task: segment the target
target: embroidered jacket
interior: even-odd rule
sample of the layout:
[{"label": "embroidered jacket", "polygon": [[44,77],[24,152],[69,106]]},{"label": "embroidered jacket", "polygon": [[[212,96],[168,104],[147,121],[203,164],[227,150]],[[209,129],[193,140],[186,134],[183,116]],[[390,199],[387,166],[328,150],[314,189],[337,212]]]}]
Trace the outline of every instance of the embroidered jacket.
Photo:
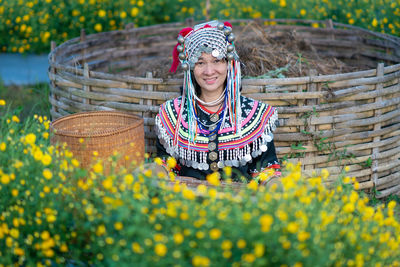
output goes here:
[{"label": "embroidered jacket", "polygon": [[[175,145],[174,137],[181,101],[181,97],[165,102],[160,108],[159,113],[156,117],[156,128],[158,137],[157,144],[157,156],[162,157],[172,156],[177,159],[180,165],[179,175],[205,179],[206,175],[216,171],[220,171],[225,166],[231,166],[233,170],[233,177],[243,176],[250,180],[253,174],[260,172],[266,168],[280,168],[276,155],[273,141],[275,126],[278,116],[275,108],[264,103],[242,96],[241,101],[241,128],[238,134],[229,120],[229,114],[224,115],[221,110],[216,113],[211,112],[201,105],[197,105],[197,114],[201,125],[206,126],[207,129],[198,128],[196,137],[193,143],[188,141],[189,134],[188,129],[186,107],[183,111],[181,123]],[[217,134],[208,134],[219,124],[221,125]]]}]

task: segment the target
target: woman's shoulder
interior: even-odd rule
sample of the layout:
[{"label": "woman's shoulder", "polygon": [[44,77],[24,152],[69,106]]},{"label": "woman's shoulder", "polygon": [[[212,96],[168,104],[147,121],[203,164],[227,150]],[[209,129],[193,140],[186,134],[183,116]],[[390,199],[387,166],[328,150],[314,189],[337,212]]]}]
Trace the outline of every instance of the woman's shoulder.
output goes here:
[{"label": "woman's shoulder", "polygon": [[267,108],[268,107],[273,109],[277,109],[276,108],[264,102],[245,96],[242,95],[241,98],[242,104],[242,108],[244,103],[244,105],[253,106],[259,106],[263,108]]},{"label": "woman's shoulder", "polygon": [[170,116],[174,116],[174,114],[177,114],[180,106],[181,104],[182,97],[180,95],[179,97],[172,99],[168,100],[162,104],[160,105],[159,112],[158,116],[161,116],[163,114],[169,114]]},{"label": "woman's shoulder", "polygon": [[250,117],[254,117],[252,118],[258,117],[263,120],[267,120],[273,118],[271,117],[277,118],[277,109],[274,107],[264,102],[256,100],[255,99],[244,96],[241,97],[242,116],[245,118]]}]

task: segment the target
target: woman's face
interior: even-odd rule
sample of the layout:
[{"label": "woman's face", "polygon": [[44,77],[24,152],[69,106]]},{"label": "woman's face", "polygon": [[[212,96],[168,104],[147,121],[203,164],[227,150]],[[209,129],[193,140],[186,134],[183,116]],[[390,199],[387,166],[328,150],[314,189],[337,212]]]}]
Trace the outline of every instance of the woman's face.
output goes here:
[{"label": "woman's face", "polygon": [[194,68],[194,75],[197,82],[201,88],[201,92],[223,92],[224,85],[227,75],[227,63],[225,59],[220,60],[214,57],[210,54],[202,53],[202,55],[198,60]]}]

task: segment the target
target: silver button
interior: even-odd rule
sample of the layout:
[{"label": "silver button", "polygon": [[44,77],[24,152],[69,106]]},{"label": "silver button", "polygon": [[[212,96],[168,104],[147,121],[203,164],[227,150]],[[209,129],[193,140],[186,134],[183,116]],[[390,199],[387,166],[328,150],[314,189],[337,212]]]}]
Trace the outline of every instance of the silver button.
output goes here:
[{"label": "silver button", "polygon": [[216,170],[217,172],[219,168],[218,167],[218,166],[216,162],[212,162],[210,165],[210,169],[215,172]]},{"label": "silver button", "polygon": [[216,148],[216,143],[212,142],[211,141],[208,145],[208,149],[211,151],[215,150]]},{"label": "silver button", "polygon": [[217,122],[219,119],[219,115],[215,113],[215,114],[210,115],[210,120],[213,122]]},{"label": "silver button", "polygon": [[216,134],[211,135],[209,136],[209,140],[212,141],[216,140]]},{"label": "silver button", "polygon": [[209,154],[209,158],[212,162],[213,161],[217,160],[218,156],[216,152],[212,151],[214,152],[210,152]]},{"label": "silver button", "polygon": [[212,131],[216,129],[217,125],[214,125],[209,127],[209,131]]}]

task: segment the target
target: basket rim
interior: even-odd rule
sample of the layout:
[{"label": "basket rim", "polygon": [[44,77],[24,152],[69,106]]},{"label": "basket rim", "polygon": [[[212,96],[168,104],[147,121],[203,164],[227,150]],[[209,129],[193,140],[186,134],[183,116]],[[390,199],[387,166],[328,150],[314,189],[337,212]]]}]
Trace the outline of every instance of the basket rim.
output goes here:
[{"label": "basket rim", "polygon": [[[50,131],[56,135],[72,137],[79,137],[83,138],[88,137],[92,138],[93,137],[101,137],[114,135],[125,132],[144,124],[144,119],[137,115],[119,111],[83,111],[85,112],[80,112],[64,116],[57,119],[51,122],[50,127]],[[136,121],[126,126],[121,127],[117,129],[109,130],[95,131],[92,133],[77,133],[66,130],[59,130],[55,128],[56,125],[72,118],[93,117],[102,116],[104,115],[113,115],[119,117],[127,117],[136,119]]]},{"label": "basket rim", "polygon": [[[303,23],[310,24],[306,28],[312,28],[311,23],[325,23],[330,19],[335,27],[342,27],[334,29],[341,29],[346,31],[355,30],[359,33],[365,33],[385,40],[396,44],[400,41],[400,37],[389,34],[377,32],[357,26],[336,22],[330,18],[326,19],[318,20],[291,18],[281,19],[283,18],[276,19],[261,18],[263,19],[234,19],[230,20],[231,24],[246,22],[261,21],[285,23]],[[64,42],[52,49],[48,55],[48,62],[50,67],[48,73],[50,75],[50,68],[63,68],[83,76],[83,69],[78,69],[74,68],[71,70],[69,65],[59,62],[57,57],[55,56],[59,51],[64,53],[63,49],[68,47],[69,45],[81,42],[81,37],[77,36]],[[93,77],[107,75],[111,78],[117,77],[121,77],[132,80],[139,84],[160,84],[172,82],[178,82],[182,80],[181,78],[163,78],[157,77],[149,78],[133,75],[118,75],[107,73],[109,72],[91,70],[90,72]],[[144,31],[153,28],[159,28],[165,26],[170,26],[175,27],[179,26],[183,27],[188,26],[183,22],[170,22],[168,23],[162,23],[134,28],[128,29],[122,29],[90,34],[86,36],[87,40],[101,36],[106,36],[113,33],[131,34],[135,32]],[[249,78],[242,78],[242,83],[251,82],[249,83],[260,81],[283,83],[283,84],[292,81],[302,81],[304,84],[310,82],[310,76],[300,76],[298,77],[272,78],[266,79],[261,79],[253,77]],[[355,73],[373,71],[377,68],[370,68],[362,71],[354,71],[335,74],[330,74],[318,75],[316,79],[323,81],[331,79],[333,77],[344,75],[349,75]],[[400,63],[385,66],[385,69],[399,66]],[[325,31],[330,30],[326,28],[319,28],[320,30]],[[193,22],[205,22],[203,20]]]}]

